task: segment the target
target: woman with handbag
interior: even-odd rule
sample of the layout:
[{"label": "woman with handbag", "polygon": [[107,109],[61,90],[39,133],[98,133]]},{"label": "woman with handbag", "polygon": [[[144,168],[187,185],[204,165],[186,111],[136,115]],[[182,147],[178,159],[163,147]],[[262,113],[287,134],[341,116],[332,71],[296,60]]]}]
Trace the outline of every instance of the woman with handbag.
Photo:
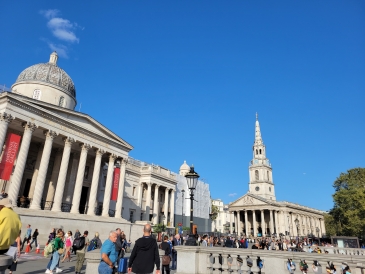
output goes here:
[{"label": "woman with handbag", "polygon": [[66,248],[64,257],[62,261],[61,260],[62,264],[68,257],[68,262],[70,262],[71,258],[71,248],[73,244],[72,232],[70,231],[68,231],[67,235],[66,235],[64,243],[65,243]]},{"label": "woman with handbag", "polygon": [[165,234],[163,242],[161,244],[161,249],[165,251],[165,255],[162,256],[162,274],[164,274],[166,270],[166,273],[166,274],[170,274],[170,267],[169,267],[171,260],[171,251],[170,246],[168,242],[168,236],[166,235]]},{"label": "woman with handbag", "polygon": [[64,232],[60,230],[56,237],[54,243],[54,249],[52,255],[52,262],[48,273],[53,273],[53,271],[56,267],[59,261],[61,253],[62,255],[64,251],[64,248],[63,250],[64,244],[63,242]]},{"label": "woman with handbag", "polygon": [[[16,271],[17,265],[17,261],[20,256],[21,252],[21,231],[20,231],[18,236],[15,241],[14,244],[11,245],[12,248],[9,249],[10,252],[10,249],[14,249],[13,253],[13,261],[11,265],[8,267],[9,271],[10,269],[9,274],[12,274],[14,270],[15,271]],[[16,247],[16,251],[15,249]]]}]

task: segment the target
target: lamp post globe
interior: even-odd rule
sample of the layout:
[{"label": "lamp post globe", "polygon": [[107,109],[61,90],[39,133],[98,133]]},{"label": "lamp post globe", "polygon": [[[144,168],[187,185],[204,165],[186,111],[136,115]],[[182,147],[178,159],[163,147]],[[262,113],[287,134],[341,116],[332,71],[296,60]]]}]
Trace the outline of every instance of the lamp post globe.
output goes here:
[{"label": "lamp post globe", "polygon": [[196,188],[198,182],[198,178],[201,177],[195,171],[193,166],[191,166],[189,171],[185,176],[187,183],[188,188],[190,191],[190,234],[188,240],[187,240],[185,245],[190,246],[197,246],[196,240],[195,236],[193,232],[193,207],[194,195],[194,191]]}]

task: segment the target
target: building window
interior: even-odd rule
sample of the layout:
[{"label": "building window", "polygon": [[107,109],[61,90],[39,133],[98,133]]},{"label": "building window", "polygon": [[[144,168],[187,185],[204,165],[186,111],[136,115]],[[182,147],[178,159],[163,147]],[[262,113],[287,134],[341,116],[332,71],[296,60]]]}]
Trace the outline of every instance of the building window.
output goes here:
[{"label": "building window", "polygon": [[141,213],[140,216],[140,221],[144,220],[143,219],[143,213]]},{"label": "building window", "polygon": [[267,178],[269,182],[270,180],[269,171],[267,171]]},{"label": "building window", "polygon": [[64,98],[62,95],[59,100],[59,106],[62,107],[63,107],[64,102]]},{"label": "building window", "polygon": [[259,180],[259,171],[257,170],[255,170],[255,179],[258,180]]},{"label": "building window", "polygon": [[260,148],[259,153],[260,154],[262,154],[262,150]]},{"label": "building window", "polygon": [[129,220],[132,224],[134,221],[134,210],[130,210],[130,214],[129,218],[130,216]]},{"label": "building window", "polygon": [[84,179],[87,180],[88,179],[89,171],[89,166],[86,166],[85,168],[84,175]]},{"label": "building window", "polygon": [[132,194],[132,196],[135,196],[136,191],[136,187],[133,187]]},{"label": "building window", "polygon": [[256,156],[258,154],[258,150],[256,148]]},{"label": "building window", "polygon": [[37,89],[35,91],[34,89],[33,95],[33,99],[40,100],[41,98],[41,90]]},{"label": "building window", "polygon": [[163,198],[163,194],[160,194],[160,197],[159,202],[162,202]]}]

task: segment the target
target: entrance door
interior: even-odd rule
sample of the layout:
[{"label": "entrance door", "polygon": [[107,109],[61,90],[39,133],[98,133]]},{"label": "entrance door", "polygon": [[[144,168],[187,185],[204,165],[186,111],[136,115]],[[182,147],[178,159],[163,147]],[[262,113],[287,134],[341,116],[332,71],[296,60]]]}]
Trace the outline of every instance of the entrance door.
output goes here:
[{"label": "entrance door", "polygon": [[87,201],[87,198],[89,187],[87,187],[83,186],[82,189],[81,197],[80,201],[79,210],[80,214],[84,214],[85,213],[85,209]]},{"label": "entrance door", "polygon": [[23,192],[23,196],[26,197],[28,197],[30,191],[31,183],[32,180],[31,179],[27,179],[25,185]]}]

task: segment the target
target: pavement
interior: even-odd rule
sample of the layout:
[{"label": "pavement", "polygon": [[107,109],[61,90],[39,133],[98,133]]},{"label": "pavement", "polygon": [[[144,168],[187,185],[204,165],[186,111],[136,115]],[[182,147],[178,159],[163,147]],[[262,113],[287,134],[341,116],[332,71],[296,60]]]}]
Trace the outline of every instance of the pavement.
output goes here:
[{"label": "pavement", "polygon": [[[26,255],[23,251],[18,261],[17,270],[13,274],[34,274],[45,273],[47,264],[49,262],[51,255],[46,258],[41,254],[37,254],[33,251],[27,254]],[[71,255],[71,262],[67,262],[61,263],[60,261],[60,269],[63,269],[62,273],[75,273],[76,255]],[[80,273],[85,273],[86,265],[86,260]],[[171,270],[170,273],[175,274],[177,270]],[[130,254],[127,254],[124,256],[129,257]],[[9,272],[6,270],[6,274]]]}]

